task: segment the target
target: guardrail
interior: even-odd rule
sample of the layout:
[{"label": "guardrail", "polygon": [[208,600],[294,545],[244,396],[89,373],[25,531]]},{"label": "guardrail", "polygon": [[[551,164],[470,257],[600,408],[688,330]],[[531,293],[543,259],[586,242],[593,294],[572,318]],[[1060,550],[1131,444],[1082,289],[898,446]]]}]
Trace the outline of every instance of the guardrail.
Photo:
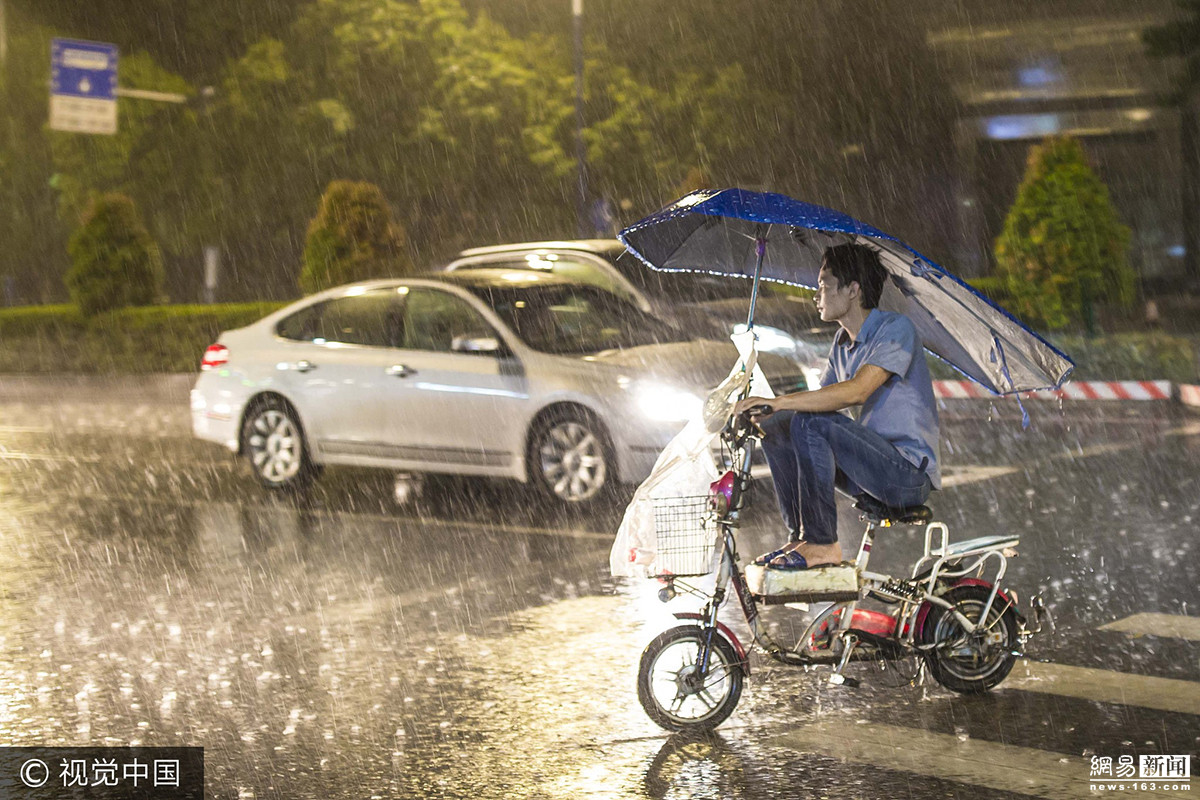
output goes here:
[{"label": "guardrail", "polygon": [[[1021,399],[1121,400],[1139,400],[1176,401],[1188,406],[1200,408],[1200,385],[1174,384],[1170,381],[1157,380],[1153,381],[1071,381],[1058,390],[1022,393]],[[958,380],[933,381],[935,396],[941,399],[995,399],[993,395],[972,381]]]}]

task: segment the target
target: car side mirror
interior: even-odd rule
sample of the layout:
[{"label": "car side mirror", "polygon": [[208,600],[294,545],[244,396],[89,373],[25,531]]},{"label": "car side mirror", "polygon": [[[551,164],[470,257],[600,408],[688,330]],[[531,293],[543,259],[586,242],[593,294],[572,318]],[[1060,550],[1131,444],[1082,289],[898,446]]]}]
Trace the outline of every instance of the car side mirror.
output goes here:
[{"label": "car side mirror", "polygon": [[452,339],[451,348],[453,352],[476,354],[485,354],[496,355],[501,351],[501,345],[498,339],[494,337],[480,337],[458,336]]}]

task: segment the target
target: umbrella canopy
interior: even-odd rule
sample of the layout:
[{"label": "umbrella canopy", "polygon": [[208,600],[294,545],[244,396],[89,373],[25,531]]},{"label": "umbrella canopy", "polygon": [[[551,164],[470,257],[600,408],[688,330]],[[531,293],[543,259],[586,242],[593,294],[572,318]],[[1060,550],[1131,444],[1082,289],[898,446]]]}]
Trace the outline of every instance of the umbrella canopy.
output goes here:
[{"label": "umbrella canopy", "polygon": [[878,307],[906,315],[916,326],[926,349],[997,395],[1060,387],[1075,366],[1068,357],[985,296],[899,240],[846,214],[777,194],[725,189],[696,191],[620,232],[619,239],[644,263],[655,270],[697,272],[753,278],[758,264],[758,244],[765,242],[760,269],[763,280],[815,289],[825,248],[852,241],[876,250],[888,274]]}]

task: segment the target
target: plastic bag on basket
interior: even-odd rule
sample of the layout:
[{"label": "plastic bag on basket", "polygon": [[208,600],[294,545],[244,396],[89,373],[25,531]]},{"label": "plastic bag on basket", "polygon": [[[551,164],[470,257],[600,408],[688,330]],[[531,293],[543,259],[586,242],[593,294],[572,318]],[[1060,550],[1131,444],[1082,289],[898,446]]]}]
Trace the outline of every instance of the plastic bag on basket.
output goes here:
[{"label": "plastic bag on basket", "polygon": [[[719,477],[712,451],[713,444],[738,395],[750,383],[754,394],[765,397],[775,396],[757,364],[753,332],[732,336],[741,356],[727,379],[711,392],[701,414],[689,421],[661,453],[649,477],[639,486],[626,510],[610,554],[610,569],[613,576],[644,577],[667,573],[684,574],[678,567],[682,567],[693,574],[703,574],[711,570],[711,546],[715,541],[716,530],[705,524],[709,485]],[[679,545],[659,553],[659,530]],[[706,542],[709,549],[702,552],[698,550]]]}]

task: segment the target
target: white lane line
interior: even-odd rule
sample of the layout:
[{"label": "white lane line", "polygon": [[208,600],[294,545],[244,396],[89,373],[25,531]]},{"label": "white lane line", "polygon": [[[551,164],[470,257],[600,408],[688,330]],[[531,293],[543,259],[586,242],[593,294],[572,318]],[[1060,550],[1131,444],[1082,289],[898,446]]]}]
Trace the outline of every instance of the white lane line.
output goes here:
[{"label": "white lane line", "polygon": [[1163,711],[1200,715],[1200,683],[1182,680],[1130,674],[1098,669],[1019,660],[1011,674],[996,690],[1016,690],[1082,699],[1112,704],[1137,706]]},{"label": "white lane line", "polygon": [[942,488],[946,488],[984,481],[1016,473],[1020,468],[1013,466],[975,466],[952,466],[947,469],[947,474],[943,475],[942,482]]},{"label": "white lane line", "polygon": [[1085,797],[1089,795],[1090,762],[1086,758],[998,743],[876,723],[861,724],[831,718],[768,739],[768,743],[807,753],[815,753],[844,760],[1008,792],[1048,798]]},{"label": "white lane line", "polygon": [[1191,641],[1200,641],[1200,617],[1155,613],[1139,613],[1101,626],[1097,629],[1124,632],[1135,636],[1150,635],[1160,637],[1180,638]]},{"label": "white lane line", "polygon": [[0,460],[17,461],[37,461],[71,463],[98,463],[102,461],[101,457],[81,456],[72,456],[32,453],[9,451],[0,451]]}]

